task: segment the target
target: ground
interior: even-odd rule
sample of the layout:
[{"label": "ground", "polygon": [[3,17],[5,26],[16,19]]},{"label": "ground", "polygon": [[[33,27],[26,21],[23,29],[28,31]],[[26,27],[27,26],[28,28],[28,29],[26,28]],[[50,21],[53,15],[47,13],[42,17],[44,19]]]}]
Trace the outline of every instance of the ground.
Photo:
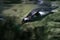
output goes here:
[{"label": "ground", "polygon": [[[34,21],[32,22],[24,23],[26,24],[22,25],[22,28],[33,28],[34,30],[34,27],[40,27],[44,26],[47,27],[45,26],[49,27],[48,30],[49,31],[53,32],[51,33],[55,33],[58,32],[56,33],[60,32],[59,30],[60,30],[59,28],[60,24],[60,7],[55,10],[58,10],[58,12],[52,13],[44,17],[43,19]],[[3,11],[1,12],[6,16],[16,16],[17,17],[16,22],[17,23],[21,24],[22,19],[27,15],[28,15],[29,12],[33,9],[37,7],[37,5],[35,4],[7,4],[9,5],[5,4],[3,5],[5,6]],[[52,37],[51,36],[51,35],[50,33],[48,38]],[[56,27],[56,28],[55,29],[55,27]],[[58,28],[58,29],[57,30],[57,28]],[[53,36],[54,36],[54,35],[53,34]]]}]

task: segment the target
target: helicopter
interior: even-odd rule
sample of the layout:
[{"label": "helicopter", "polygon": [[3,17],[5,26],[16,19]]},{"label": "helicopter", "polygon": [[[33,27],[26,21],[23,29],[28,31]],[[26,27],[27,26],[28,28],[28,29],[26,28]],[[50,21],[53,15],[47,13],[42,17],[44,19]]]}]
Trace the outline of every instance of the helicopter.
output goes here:
[{"label": "helicopter", "polygon": [[50,1],[38,0],[37,4],[39,7],[32,10],[27,16],[22,19],[22,24],[35,20],[34,17],[35,19],[38,15],[41,19],[41,17],[48,15],[46,14],[54,13],[53,9],[54,11],[57,7],[58,9],[58,6],[52,6],[51,2]]}]

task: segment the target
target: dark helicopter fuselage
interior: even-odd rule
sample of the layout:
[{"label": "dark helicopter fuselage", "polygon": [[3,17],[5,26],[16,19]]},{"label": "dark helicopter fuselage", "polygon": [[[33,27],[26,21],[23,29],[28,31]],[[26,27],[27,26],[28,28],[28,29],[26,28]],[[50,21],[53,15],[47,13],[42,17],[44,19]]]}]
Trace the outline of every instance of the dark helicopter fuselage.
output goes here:
[{"label": "dark helicopter fuselage", "polygon": [[[50,14],[50,12],[53,12],[51,11],[59,7],[50,6],[52,5],[51,2],[46,1],[44,2],[43,0],[39,0],[38,5],[40,5],[38,8],[34,9],[24,18],[23,17],[22,23],[25,23],[36,19],[33,19],[37,17],[37,16],[42,17],[48,14]],[[40,8],[39,9],[39,7],[40,7]]]}]

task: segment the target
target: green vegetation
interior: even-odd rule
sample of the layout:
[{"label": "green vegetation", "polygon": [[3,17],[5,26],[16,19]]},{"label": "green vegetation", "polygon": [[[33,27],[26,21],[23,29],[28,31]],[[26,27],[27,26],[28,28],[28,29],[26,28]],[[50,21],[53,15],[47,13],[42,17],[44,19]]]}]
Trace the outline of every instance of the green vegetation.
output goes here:
[{"label": "green vegetation", "polygon": [[[39,16],[38,19],[38,20],[31,22],[25,23],[24,25],[20,25],[23,18],[27,15],[28,15],[28,14],[32,9],[36,8],[37,5],[33,4],[8,4],[10,5],[5,4],[4,6],[4,10],[2,12],[6,21],[2,21],[0,25],[0,33],[1,37],[0,35],[0,40],[60,40],[60,8],[57,8],[58,12],[52,13],[46,16],[42,19],[40,20]],[[9,6],[10,6],[10,7],[9,8]]]}]

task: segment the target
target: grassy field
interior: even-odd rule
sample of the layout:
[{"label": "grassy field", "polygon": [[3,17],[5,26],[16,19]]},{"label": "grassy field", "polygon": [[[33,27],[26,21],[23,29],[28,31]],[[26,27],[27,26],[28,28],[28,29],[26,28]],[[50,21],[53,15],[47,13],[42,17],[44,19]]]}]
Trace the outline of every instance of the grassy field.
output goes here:
[{"label": "grassy field", "polygon": [[[58,12],[52,13],[46,16],[42,19],[41,20],[38,18],[39,20],[33,21],[33,22],[29,22],[24,24],[24,25],[21,26],[23,29],[26,29],[26,28],[33,28],[34,29],[35,27],[43,27],[44,26],[44,27],[48,27],[46,28],[45,33],[47,33],[48,31],[51,31],[50,33],[48,33],[50,35],[48,36],[48,40],[50,38],[52,34],[57,32],[57,33],[60,32],[59,29],[60,28],[60,7],[55,10],[58,10]],[[28,15],[29,12],[30,12],[32,9],[36,8],[38,6],[34,4],[9,4],[7,5],[7,4],[4,5],[4,10],[2,12],[5,16],[16,16],[16,23],[18,23],[21,24],[22,19],[27,15]],[[58,28],[57,30],[56,28]],[[51,35],[50,33],[52,33]],[[47,29],[47,28],[49,28]],[[56,29],[56,30],[55,29]],[[54,35],[53,35],[54,36]],[[46,40],[46,39],[45,40]]]},{"label": "grassy field", "polygon": [[[8,5],[6,4],[4,5],[5,7],[4,8],[5,8],[5,10],[3,10],[3,14],[7,16],[16,16],[17,17],[17,21],[18,23],[21,23],[22,18],[23,19],[26,15],[28,15],[28,14],[30,11],[37,7],[37,5],[34,4],[10,4]],[[39,21],[37,20],[35,22],[30,22],[23,25],[30,25],[30,27],[35,27],[35,26],[42,26],[42,25],[45,25],[47,20],[49,20],[50,18],[53,18],[56,19],[56,17],[54,17],[55,15],[57,16],[58,15],[59,15],[60,12],[54,13],[46,16],[46,17]],[[57,10],[60,11],[58,7]],[[11,7],[9,7],[10,5]],[[56,15],[56,14],[58,14]],[[6,5],[6,6],[5,5]],[[51,16],[52,16],[52,17]],[[59,18],[58,19],[59,19]]]}]

